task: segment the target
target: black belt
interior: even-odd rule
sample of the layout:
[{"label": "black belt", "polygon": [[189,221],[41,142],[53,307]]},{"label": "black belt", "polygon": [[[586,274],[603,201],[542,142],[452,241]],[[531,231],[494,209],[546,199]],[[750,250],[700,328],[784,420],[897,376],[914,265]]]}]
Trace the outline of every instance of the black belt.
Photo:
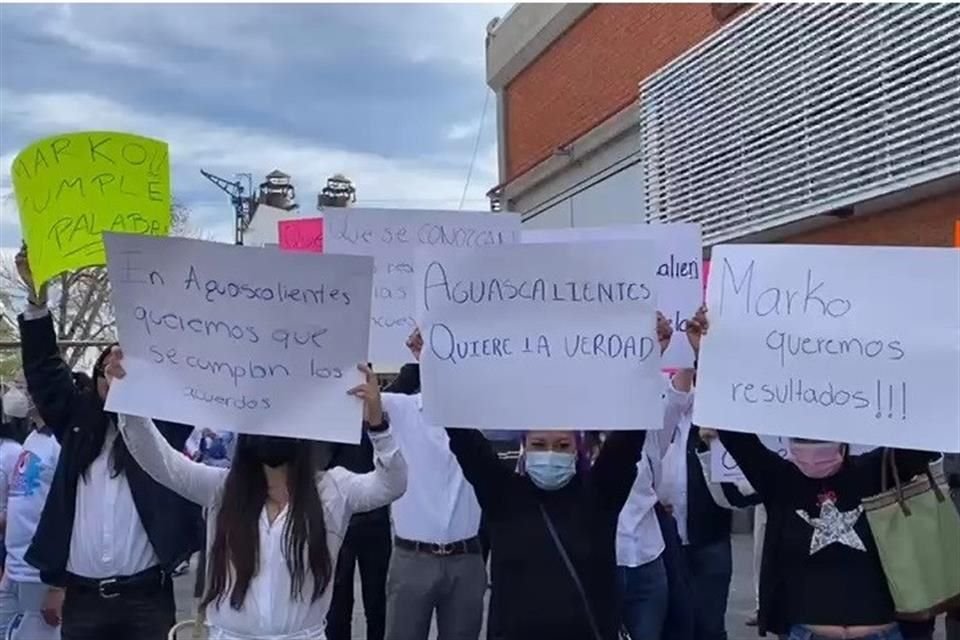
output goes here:
[{"label": "black belt", "polygon": [[132,575],[128,576],[119,576],[101,579],[88,578],[71,574],[67,575],[66,585],[68,589],[96,592],[101,598],[112,599],[124,595],[153,593],[159,590],[171,577],[157,566]]},{"label": "black belt", "polygon": [[432,543],[407,540],[396,536],[394,540],[396,546],[401,549],[437,556],[450,556],[468,554],[476,554],[478,555],[482,553],[482,546],[478,537],[474,537],[445,544],[441,543]]}]

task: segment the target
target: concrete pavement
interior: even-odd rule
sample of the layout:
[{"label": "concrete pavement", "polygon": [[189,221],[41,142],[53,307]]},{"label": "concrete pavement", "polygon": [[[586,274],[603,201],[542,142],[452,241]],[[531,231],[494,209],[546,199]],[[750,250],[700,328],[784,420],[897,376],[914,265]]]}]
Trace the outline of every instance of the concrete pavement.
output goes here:
[{"label": "concrete pavement", "polygon": [[[746,627],[745,622],[755,608],[752,581],[752,539],[750,534],[735,534],[733,538],[734,570],[727,616],[727,628],[730,640],[755,640],[758,636],[755,628]],[[178,620],[193,618],[193,601],[192,597],[195,574],[192,570],[189,574],[176,580],[176,594],[178,606]],[[364,623],[359,586],[359,575],[356,588],[354,623],[353,640],[365,640]],[[938,628],[935,640],[943,640],[944,634],[942,628]]]}]

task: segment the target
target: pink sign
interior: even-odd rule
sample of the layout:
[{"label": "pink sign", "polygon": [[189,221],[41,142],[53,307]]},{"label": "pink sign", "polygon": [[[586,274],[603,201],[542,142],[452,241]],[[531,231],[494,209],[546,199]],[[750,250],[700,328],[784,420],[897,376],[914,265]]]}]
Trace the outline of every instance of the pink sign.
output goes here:
[{"label": "pink sign", "polygon": [[323,253],[323,218],[307,218],[305,219],[284,220],[278,222],[279,244],[282,250]]}]

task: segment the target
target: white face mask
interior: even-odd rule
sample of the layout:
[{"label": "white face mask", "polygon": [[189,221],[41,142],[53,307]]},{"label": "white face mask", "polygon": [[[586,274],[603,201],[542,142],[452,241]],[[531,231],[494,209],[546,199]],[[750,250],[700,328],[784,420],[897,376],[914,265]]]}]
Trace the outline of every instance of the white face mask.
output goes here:
[{"label": "white face mask", "polygon": [[531,452],[527,451],[525,455],[525,469],[532,482],[538,487],[544,490],[554,490],[559,489],[569,483],[576,473],[576,454],[549,451],[543,452],[539,451]]},{"label": "white face mask", "polygon": [[23,392],[16,388],[11,388],[2,396],[3,413],[7,416],[13,418],[26,418],[29,411],[29,401],[27,397]]}]

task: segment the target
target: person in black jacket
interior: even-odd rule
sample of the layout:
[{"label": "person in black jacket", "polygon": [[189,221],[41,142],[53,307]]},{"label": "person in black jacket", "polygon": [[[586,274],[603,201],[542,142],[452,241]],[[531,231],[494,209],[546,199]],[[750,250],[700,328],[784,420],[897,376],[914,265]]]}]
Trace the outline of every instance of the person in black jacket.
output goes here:
[{"label": "person in black jacket", "polygon": [[[19,318],[23,364],[28,390],[42,419],[52,430],[62,448],[48,498],[26,560],[40,570],[42,582],[66,588],[62,625],[63,640],[100,640],[108,638],[163,640],[176,620],[171,572],[200,548],[202,537],[201,510],[152,480],[131,457],[117,431],[115,416],[103,410],[109,383],[103,368],[112,348],[101,353],[91,376],[74,376],[60,353],[51,316],[46,307],[46,287],[36,292],[24,249],[16,258],[19,273],[30,293],[27,310]],[[187,425],[157,423],[168,443],[181,451],[193,428]]]},{"label": "person in black jacket", "polygon": [[[612,432],[606,439],[592,465],[581,433],[565,431],[528,431],[523,438],[523,450],[516,474],[503,465],[487,437],[477,430],[447,429],[449,444],[482,509],[490,541],[491,575],[490,611],[494,611],[498,640],[615,640],[619,637],[620,616],[616,566],[616,533],[619,517],[633,485],[647,432],[643,431]],[[656,328],[662,354],[668,346],[673,332],[669,322],[658,312]]]},{"label": "person in black jacket", "polygon": [[[491,603],[495,602],[501,636],[504,640],[528,640],[535,637],[556,640],[616,640],[618,633],[615,542],[616,523],[636,476],[636,467],[646,432],[616,432],[609,436],[592,468],[588,466],[572,432],[530,431],[524,439],[523,475],[506,470],[482,432],[448,428],[451,447],[484,512],[491,540]],[[564,551],[550,533],[553,527]],[[564,559],[564,552],[572,565],[572,571]]]},{"label": "person in black jacket", "polygon": [[[770,632],[789,636],[789,640],[820,640],[824,638],[855,638],[863,640],[902,640],[892,599],[876,545],[862,505],[863,499],[881,493],[881,468],[886,462],[886,450],[881,448],[856,456],[848,455],[846,444],[791,438],[788,460],[767,448],[755,434],[719,431],[719,438],[764,503],[768,516],[761,567],[758,624],[760,635]],[[900,477],[909,478],[923,472],[938,454],[918,451],[897,451],[895,459]],[[699,351],[700,338],[709,328],[705,307],[688,324],[688,335],[695,354]]]}]

